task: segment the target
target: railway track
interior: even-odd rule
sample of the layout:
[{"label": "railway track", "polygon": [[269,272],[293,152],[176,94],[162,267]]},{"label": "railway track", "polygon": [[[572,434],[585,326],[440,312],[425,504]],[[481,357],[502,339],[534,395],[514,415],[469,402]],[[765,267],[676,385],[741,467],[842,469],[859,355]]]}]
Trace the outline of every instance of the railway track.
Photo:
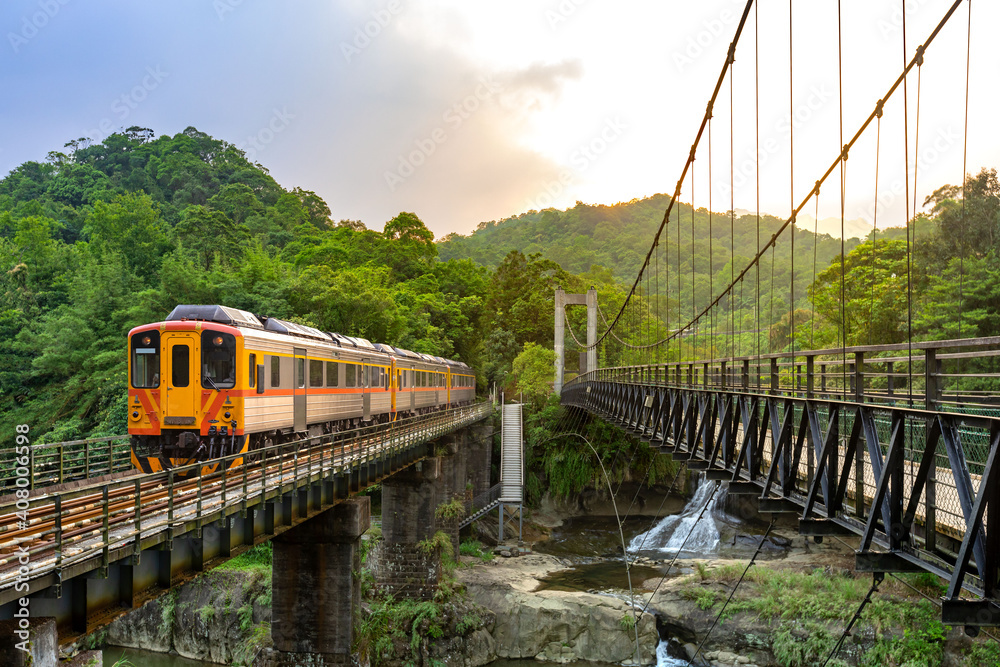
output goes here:
[{"label": "railway track", "polygon": [[[340,475],[480,419],[489,406],[482,403],[398,422],[275,445],[260,450],[260,459],[229,470],[225,464],[243,455],[233,455],[163,472],[135,475],[73,490],[42,493],[30,497],[26,523],[13,500],[0,506],[0,593],[14,586],[17,581],[42,577],[98,555],[132,545],[137,554],[144,539],[199,520],[206,523],[264,499],[270,493]],[[216,472],[190,477],[184,476],[190,471],[220,462]],[[21,558],[26,552],[28,564],[22,567]]]}]

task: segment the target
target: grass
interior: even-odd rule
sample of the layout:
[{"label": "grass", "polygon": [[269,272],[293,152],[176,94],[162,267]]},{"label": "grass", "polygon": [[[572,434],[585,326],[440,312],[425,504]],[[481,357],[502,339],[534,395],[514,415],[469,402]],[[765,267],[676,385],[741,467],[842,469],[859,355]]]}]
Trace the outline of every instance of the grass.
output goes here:
[{"label": "grass", "polygon": [[477,540],[467,540],[460,544],[459,551],[461,555],[474,557],[479,559],[484,562],[491,562],[495,557],[495,553],[490,549]]},{"label": "grass", "polygon": [[273,546],[270,540],[252,547],[246,551],[218,566],[216,569],[221,570],[266,570],[270,572],[273,560]]},{"label": "grass", "polygon": [[[819,569],[808,572],[775,569],[760,566],[751,568],[725,613],[726,618],[742,613],[749,614],[776,626],[771,648],[781,667],[810,667],[823,664],[836,643],[842,629],[855,613],[871,586],[869,577],[848,572],[834,573]],[[912,667],[933,667],[942,664],[947,629],[940,624],[940,610],[929,600],[917,598],[908,585],[929,595],[940,595],[942,584],[934,575],[919,574],[902,577],[902,581],[885,580],[864,610],[853,634],[870,638],[863,648],[852,641],[847,643],[838,657],[843,658],[848,651],[855,655],[858,667],[883,667],[889,665]],[[700,583],[707,580],[731,588],[743,572],[746,564],[732,563],[710,571],[701,567],[682,585],[681,594],[704,611],[710,611],[718,600],[718,591]],[[1000,651],[984,644],[970,651],[968,665],[998,665]],[[829,664],[847,664],[834,659]]]},{"label": "grass", "polygon": [[434,637],[443,636],[444,630],[437,621],[442,614],[441,606],[435,602],[429,601],[397,600],[391,598],[372,602],[369,613],[357,615],[355,626],[355,653],[362,654],[366,651],[371,664],[378,665],[392,657],[394,642],[398,640],[408,640],[412,655],[418,658],[421,639],[425,636]]}]

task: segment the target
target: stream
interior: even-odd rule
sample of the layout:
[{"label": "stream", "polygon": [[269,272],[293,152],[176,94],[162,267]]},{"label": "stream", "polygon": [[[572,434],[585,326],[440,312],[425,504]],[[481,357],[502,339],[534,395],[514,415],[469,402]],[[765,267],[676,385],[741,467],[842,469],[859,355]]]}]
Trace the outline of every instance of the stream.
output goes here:
[{"label": "stream", "polygon": [[[562,526],[553,530],[548,540],[535,545],[535,550],[564,558],[574,565],[544,578],[538,589],[577,590],[610,595],[629,600],[629,582],[624,564],[622,540],[631,561],[642,556],[650,563],[632,565],[630,569],[632,590],[650,590],[664,576],[679,576],[694,571],[689,559],[750,558],[757,549],[763,529],[743,522],[725,513],[726,492],[699,474],[695,493],[679,513],[654,520],[647,518],[627,518],[622,522],[620,535],[615,517],[578,517],[564,521]],[[657,667],[688,667],[689,660],[672,655],[679,650],[662,640],[657,648]],[[790,543],[783,538],[771,537],[763,544],[758,559],[785,557]],[[668,573],[668,565],[676,561]],[[533,665],[547,664],[531,661]]]},{"label": "stream", "polygon": [[[627,517],[622,521],[620,534],[615,517],[577,517],[565,520],[560,527],[553,529],[549,539],[535,545],[535,550],[566,559],[572,566],[543,578],[537,590],[585,591],[629,600],[629,587],[638,592],[652,590],[663,577],[684,575],[694,570],[689,559],[704,558],[749,558],[757,548],[762,530],[727,515],[724,509],[725,492],[717,490],[717,483],[708,481],[700,476],[693,496],[679,513],[659,519]],[[136,667],[201,667],[214,664],[170,655],[109,646],[104,649],[104,667],[113,667],[123,658]],[[662,640],[656,649],[657,667],[688,667],[689,661],[671,654],[678,651]],[[782,558],[787,552],[787,540],[771,537],[762,548],[760,558]],[[532,660],[496,660],[491,667],[544,667],[557,664]],[[623,539],[630,559],[647,558],[649,562],[634,564],[626,571],[622,547]],[[593,663],[570,663],[590,667],[600,667]],[[667,565],[677,560],[668,575]]]}]

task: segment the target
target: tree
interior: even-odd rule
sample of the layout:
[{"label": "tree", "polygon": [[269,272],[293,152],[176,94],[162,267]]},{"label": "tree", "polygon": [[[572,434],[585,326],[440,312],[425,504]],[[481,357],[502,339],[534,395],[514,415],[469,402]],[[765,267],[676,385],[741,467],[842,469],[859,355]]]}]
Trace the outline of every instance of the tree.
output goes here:
[{"label": "tree", "polygon": [[200,257],[204,267],[208,269],[216,256],[231,263],[237,262],[243,255],[242,246],[248,242],[249,235],[245,227],[232,220],[222,211],[210,209],[196,204],[185,209],[181,220],[174,230],[177,239],[187,247],[195,251]]},{"label": "tree", "polygon": [[518,391],[522,392],[524,396],[539,406],[544,403],[546,397],[552,390],[555,372],[555,352],[530,342],[525,344],[523,350],[513,361],[513,373]]},{"label": "tree", "polygon": [[158,270],[161,256],[168,246],[166,234],[160,221],[159,211],[149,195],[128,193],[117,197],[109,203],[98,201],[84,225],[84,232],[88,239],[91,250],[99,257],[113,253],[122,254],[126,267],[149,282]]},{"label": "tree", "polygon": [[867,240],[846,255],[842,274],[841,261],[835,260],[820,274],[808,292],[815,303],[815,313],[821,317],[816,324],[814,340],[810,341],[811,330],[796,313],[796,336],[802,349],[840,345],[869,345],[898,343],[906,340],[907,290],[907,252],[905,240]]}]

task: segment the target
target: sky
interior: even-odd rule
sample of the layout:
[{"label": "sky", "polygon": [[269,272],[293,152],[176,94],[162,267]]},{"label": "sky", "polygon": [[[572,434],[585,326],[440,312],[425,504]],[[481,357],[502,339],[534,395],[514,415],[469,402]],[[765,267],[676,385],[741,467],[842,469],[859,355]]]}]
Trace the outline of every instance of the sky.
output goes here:
[{"label": "sky", "polygon": [[[438,237],[534,209],[615,203],[673,191],[743,11],[743,1],[477,0],[300,0],[294,3],[259,0],[175,0],[159,2],[56,0],[7,0],[0,8],[0,114],[0,176],[81,136],[96,140],[134,124],[171,136],[190,126],[238,146],[286,188],[301,187],[323,196],[336,220],[353,218],[376,230],[400,211],[414,211]],[[762,0],[752,10],[736,50],[732,79],[726,78],[714,109],[711,137],[701,139],[692,180],[685,180],[680,200],[717,211],[757,209],[786,218],[839,155],[839,147],[854,134],[902,70],[904,60],[903,1],[841,0],[840,41],[836,0],[800,0],[790,3]],[[839,168],[803,210],[837,234],[842,215],[849,230],[902,225],[932,191],[967,174],[1000,164],[1000,136],[989,123],[999,95],[991,46],[1000,23],[998,3],[972,2],[971,40],[967,40],[970,2],[966,0],[926,52],[924,65],[908,77],[905,127],[902,89],[886,105],[880,128],[873,124],[848,155],[842,211]],[[906,0],[906,58],[911,58],[952,3],[941,0]],[[966,45],[970,47],[968,134],[965,129]]]}]

